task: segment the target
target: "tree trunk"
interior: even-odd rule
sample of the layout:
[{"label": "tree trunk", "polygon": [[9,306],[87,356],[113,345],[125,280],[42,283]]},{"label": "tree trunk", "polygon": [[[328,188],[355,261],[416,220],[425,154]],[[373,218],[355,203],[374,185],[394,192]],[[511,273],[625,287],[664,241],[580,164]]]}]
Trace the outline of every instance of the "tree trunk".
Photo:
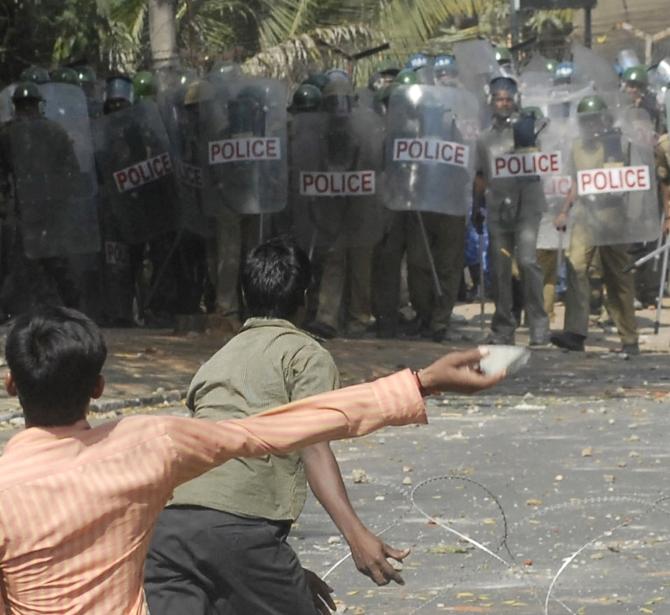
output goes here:
[{"label": "tree trunk", "polygon": [[176,0],[148,0],[149,28],[152,62],[154,69],[177,66],[179,62],[177,43],[176,12]]}]

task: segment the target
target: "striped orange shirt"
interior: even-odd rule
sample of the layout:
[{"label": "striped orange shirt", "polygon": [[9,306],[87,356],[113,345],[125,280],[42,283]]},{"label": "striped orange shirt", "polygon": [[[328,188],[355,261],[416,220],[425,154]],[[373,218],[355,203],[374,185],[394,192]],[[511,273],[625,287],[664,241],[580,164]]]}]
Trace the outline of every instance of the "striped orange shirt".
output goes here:
[{"label": "striped orange shirt", "polygon": [[27,429],[10,440],[0,460],[0,584],[5,607],[0,599],[0,612],[14,615],[59,614],[146,615],[142,585],[144,560],[155,521],[176,486],[234,457],[280,454],[317,442],[363,435],[384,426],[426,422],[425,409],[413,375],[407,370],[392,376],[308,398],[244,419],[216,422],[168,416],[132,416],[93,428],[84,420],[68,427]]}]

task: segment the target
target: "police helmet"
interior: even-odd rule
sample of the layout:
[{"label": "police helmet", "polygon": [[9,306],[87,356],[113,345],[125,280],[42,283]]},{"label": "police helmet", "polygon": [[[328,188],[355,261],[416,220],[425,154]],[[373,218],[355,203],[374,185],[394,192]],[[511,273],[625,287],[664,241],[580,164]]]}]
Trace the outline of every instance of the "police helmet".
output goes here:
[{"label": "police helmet", "polygon": [[406,68],[399,72],[395,78],[393,83],[399,85],[416,85],[419,81],[418,77],[414,70]]},{"label": "police helmet", "polygon": [[429,63],[428,57],[422,53],[415,53],[410,55],[407,61],[405,68],[407,69],[416,70],[424,67],[428,65]]},{"label": "police helmet", "polygon": [[639,65],[628,68],[624,71],[622,76],[622,80],[625,84],[633,87],[644,88],[648,87],[648,74],[646,68],[643,66]]},{"label": "police helmet", "polygon": [[77,71],[71,68],[65,67],[59,67],[53,70],[52,70],[50,74],[52,82],[61,83],[78,86],[80,85],[79,78]]},{"label": "police helmet", "polygon": [[348,73],[344,69],[338,68],[331,68],[324,73],[325,77],[327,78],[328,82],[337,81],[350,82],[350,78]]},{"label": "police helmet", "polygon": [[515,79],[507,76],[500,76],[492,79],[489,83],[488,89],[490,94],[493,95],[500,91],[505,91],[510,93],[515,96],[518,94],[518,85]]},{"label": "police helmet", "polygon": [[569,83],[572,78],[574,74],[575,68],[573,62],[565,61],[558,64],[554,73],[556,82],[559,83]]},{"label": "police helmet", "polygon": [[320,109],[322,98],[322,94],[318,87],[308,83],[302,83],[296,90],[292,98],[292,110],[303,112],[314,111]]},{"label": "police helmet", "polygon": [[133,89],[136,97],[140,100],[146,98],[151,98],[156,96],[157,92],[157,86],[156,79],[153,73],[149,71],[139,71],[133,78]]},{"label": "police helmet", "polygon": [[577,107],[577,115],[598,113],[607,110],[607,105],[601,97],[597,95],[590,95],[581,99]]},{"label": "police helmet", "polygon": [[513,60],[512,55],[509,49],[505,47],[501,46],[497,46],[494,51],[496,60],[499,65],[506,64],[511,64]]},{"label": "police helmet", "polygon": [[452,76],[454,77],[458,75],[458,69],[455,56],[448,54],[435,56],[433,67],[434,73],[436,77],[447,76]]},{"label": "police helmet", "polygon": [[93,68],[89,66],[80,66],[75,68],[80,86],[86,83],[94,83],[96,80],[96,74]]},{"label": "police helmet", "polygon": [[21,82],[31,82],[41,84],[49,82],[50,78],[48,70],[42,67],[36,66],[31,66],[23,71],[22,71],[19,78]]},{"label": "police helmet", "polygon": [[43,98],[38,86],[33,82],[28,81],[26,82],[21,82],[16,85],[11,98],[14,103],[31,100],[42,101]]},{"label": "police helmet", "polygon": [[110,77],[106,80],[105,99],[106,101],[113,100],[124,100],[130,103],[133,103],[133,84],[130,78],[125,75],[115,75]]}]

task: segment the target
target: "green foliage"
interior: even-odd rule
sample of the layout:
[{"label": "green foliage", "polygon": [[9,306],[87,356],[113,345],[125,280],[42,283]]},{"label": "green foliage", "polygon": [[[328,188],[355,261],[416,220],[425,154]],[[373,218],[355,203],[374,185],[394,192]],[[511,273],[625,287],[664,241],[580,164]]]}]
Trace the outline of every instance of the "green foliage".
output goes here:
[{"label": "green foliage", "polygon": [[[386,41],[392,43],[391,56],[403,61],[410,53],[420,50],[439,53],[464,36],[485,35],[498,43],[505,43],[508,32],[508,0],[175,0],[177,35],[183,61],[194,66],[201,66],[236,49],[236,59],[246,58],[249,71],[293,77],[306,71],[309,65],[321,67],[347,64],[347,56]],[[9,68],[3,78],[12,77],[28,64],[56,65],[76,61],[93,64],[100,74],[113,70],[131,71],[149,66],[148,0],[12,0],[0,8],[0,63]],[[540,31],[543,23],[550,19],[561,29],[571,20],[571,13],[538,11],[524,16],[525,31]],[[365,80],[380,56],[358,62],[357,69],[361,80]]]}]

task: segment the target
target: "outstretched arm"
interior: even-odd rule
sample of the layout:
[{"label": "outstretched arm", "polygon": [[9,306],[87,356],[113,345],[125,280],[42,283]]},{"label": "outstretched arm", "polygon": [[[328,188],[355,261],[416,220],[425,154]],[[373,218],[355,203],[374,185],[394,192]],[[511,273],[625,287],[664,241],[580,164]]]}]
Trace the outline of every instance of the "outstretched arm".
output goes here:
[{"label": "outstretched arm", "polygon": [[173,450],[172,485],[177,486],[234,457],[254,457],[269,454],[281,454],[306,447],[314,443],[364,435],[387,425],[402,425],[427,422],[420,384],[426,393],[445,391],[472,393],[494,386],[505,377],[505,372],[485,376],[478,368],[483,351],[476,349],[470,351],[449,353],[418,373],[418,378],[408,369],[370,383],[353,386],[308,398],[243,419],[213,422],[173,417],[166,417],[161,419]]}]

